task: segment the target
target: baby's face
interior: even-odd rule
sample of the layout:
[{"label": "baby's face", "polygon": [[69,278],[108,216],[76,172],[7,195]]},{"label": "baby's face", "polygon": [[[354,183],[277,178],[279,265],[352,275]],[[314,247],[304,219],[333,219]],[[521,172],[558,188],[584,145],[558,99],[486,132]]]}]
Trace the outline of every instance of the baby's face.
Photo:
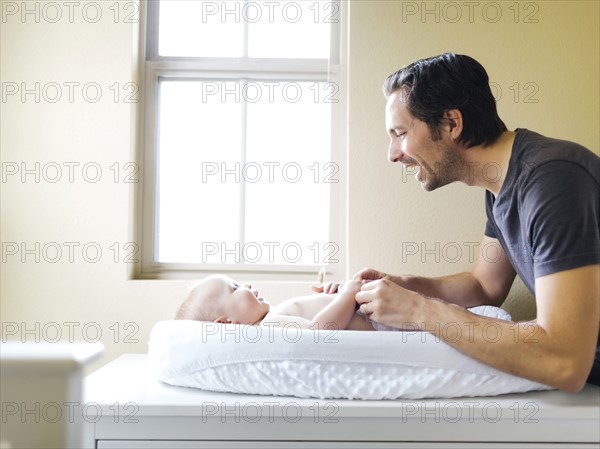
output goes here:
[{"label": "baby's face", "polygon": [[220,308],[222,316],[216,321],[246,324],[253,324],[263,319],[269,311],[271,305],[258,295],[258,292],[249,284],[242,285],[227,276],[219,276],[214,280],[220,284],[218,298]]}]

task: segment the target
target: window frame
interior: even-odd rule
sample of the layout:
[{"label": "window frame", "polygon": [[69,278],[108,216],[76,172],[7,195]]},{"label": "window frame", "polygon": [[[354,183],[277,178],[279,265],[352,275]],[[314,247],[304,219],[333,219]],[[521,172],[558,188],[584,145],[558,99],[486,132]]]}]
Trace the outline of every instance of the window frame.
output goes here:
[{"label": "window frame", "polygon": [[330,209],[329,242],[336,242],[339,251],[334,255],[336,262],[324,265],[327,276],[339,279],[346,278],[346,218],[347,214],[346,197],[346,169],[347,165],[346,142],[346,40],[347,6],[345,1],[333,0],[339,7],[339,21],[332,23],[331,60],[317,59],[276,59],[254,58],[174,57],[158,55],[158,1],[140,2],[141,24],[139,38],[140,48],[139,57],[142,99],[139,105],[139,145],[138,154],[142,169],[141,183],[139,187],[135,229],[140,254],[132,276],[138,279],[185,279],[217,273],[225,273],[234,277],[250,277],[254,280],[285,281],[315,281],[315,275],[322,267],[317,265],[239,264],[168,263],[156,261],[154,255],[158,243],[157,222],[157,168],[158,144],[157,140],[159,85],[161,79],[244,79],[257,82],[265,80],[332,82],[339,88],[331,105],[331,148],[330,161],[338,164],[337,182],[330,185]]}]

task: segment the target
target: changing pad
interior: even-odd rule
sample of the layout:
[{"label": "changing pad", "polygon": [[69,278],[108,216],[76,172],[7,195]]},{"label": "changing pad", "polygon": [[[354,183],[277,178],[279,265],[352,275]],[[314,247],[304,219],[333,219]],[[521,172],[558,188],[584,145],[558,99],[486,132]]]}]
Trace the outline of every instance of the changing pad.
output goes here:
[{"label": "changing pad", "polygon": [[[265,327],[179,320],[160,321],[153,327],[149,342],[149,360],[156,377],[161,381],[176,386],[193,387],[212,391],[309,398],[382,399],[413,399],[487,396],[536,390],[547,390],[551,387],[507,374],[478,362],[456,350],[428,332],[369,332],[359,331],[307,330],[291,325],[283,327]],[[482,311],[488,315],[504,317],[497,307]],[[491,329],[489,338],[497,338]],[[447,332],[457,332],[455,326]]]}]

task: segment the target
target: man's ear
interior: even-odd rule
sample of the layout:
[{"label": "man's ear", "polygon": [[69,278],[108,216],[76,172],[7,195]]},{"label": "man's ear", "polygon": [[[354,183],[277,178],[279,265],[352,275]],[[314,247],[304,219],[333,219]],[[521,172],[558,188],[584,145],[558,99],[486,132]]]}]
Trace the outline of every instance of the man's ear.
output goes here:
[{"label": "man's ear", "polygon": [[444,112],[445,124],[450,136],[454,141],[458,141],[462,133],[463,127],[463,119],[461,111],[458,109],[451,109]]}]

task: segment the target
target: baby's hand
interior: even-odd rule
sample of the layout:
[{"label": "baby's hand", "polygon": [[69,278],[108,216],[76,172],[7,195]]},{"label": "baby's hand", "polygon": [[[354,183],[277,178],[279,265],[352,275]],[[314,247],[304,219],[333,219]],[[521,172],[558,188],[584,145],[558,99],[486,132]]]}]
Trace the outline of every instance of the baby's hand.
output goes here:
[{"label": "baby's hand", "polygon": [[341,283],[333,282],[327,282],[326,284],[317,286],[315,285],[311,286],[311,288],[314,292],[319,293],[323,293],[332,294],[337,293],[340,289]]}]

